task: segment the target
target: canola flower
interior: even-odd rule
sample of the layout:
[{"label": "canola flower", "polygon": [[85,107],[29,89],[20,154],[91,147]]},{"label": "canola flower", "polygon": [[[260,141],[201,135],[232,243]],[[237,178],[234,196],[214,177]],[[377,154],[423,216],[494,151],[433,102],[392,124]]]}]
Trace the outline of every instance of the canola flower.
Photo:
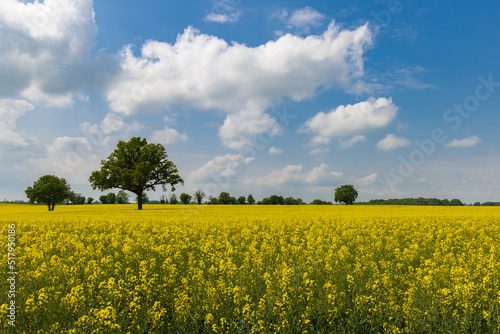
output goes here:
[{"label": "canola flower", "polygon": [[[241,206],[147,205],[139,212],[131,205],[103,205],[61,206],[54,212],[46,212],[42,206],[0,205],[2,237],[6,240],[8,225],[15,222],[17,239],[16,328],[7,325],[7,284],[2,284],[0,307],[1,332],[30,333],[500,333],[500,208],[486,207],[310,206]],[[7,255],[4,249],[3,268],[7,272]]]}]

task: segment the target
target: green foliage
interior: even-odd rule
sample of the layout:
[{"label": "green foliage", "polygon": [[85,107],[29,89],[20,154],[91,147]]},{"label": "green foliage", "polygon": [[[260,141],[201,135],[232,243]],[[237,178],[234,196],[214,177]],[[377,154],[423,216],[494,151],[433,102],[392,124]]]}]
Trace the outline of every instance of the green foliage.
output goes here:
[{"label": "green foliage", "polygon": [[117,194],[116,199],[118,203],[119,204],[129,204],[129,200],[130,196],[122,190],[120,190]]},{"label": "green foliage", "polygon": [[339,203],[343,203],[347,205],[352,205],[355,201],[358,196],[358,192],[357,191],[354,187],[353,185],[343,185],[335,189],[335,196],[334,198],[335,202]]},{"label": "green foliage", "polygon": [[91,203],[95,200],[91,197],[88,197],[87,200],[87,204],[93,204]]},{"label": "green foliage", "polygon": [[168,204],[168,200],[165,195],[162,195],[160,198],[160,204]]},{"label": "green foliage", "polygon": [[253,196],[251,195],[253,194],[249,194],[247,198],[248,205],[249,204],[255,204],[255,200]]},{"label": "green foliage", "polygon": [[240,196],[240,198],[239,196],[237,200],[238,204],[242,205],[245,204],[246,204],[246,200],[245,196]]},{"label": "green foliage", "polygon": [[215,197],[211,195],[210,195],[208,199],[210,205],[211,204],[218,204],[218,199]]},{"label": "green foliage", "polygon": [[106,195],[107,199],[107,202],[110,204],[115,204],[116,202],[116,196],[115,194],[111,192]]},{"label": "green foliage", "polygon": [[74,204],[79,204],[77,205],[85,204],[86,198],[81,194],[73,194],[70,199],[73,205]]},{"label": "green foliage", "polygon": [[185,193],[183,193],[180,195],[180,199],[181,203],[185,204],[189,204],[191,200],[192,197],[189,195]]},{"label": "green foliage", "polygon": [[460,200],[454,199],[450,201],[446,199],[442,200],[435,198],[426,198],[421,197],[417,198],[390,199],[385,200],[383,199],[374,199],[367,202],[360,202],[355,204],[372,205],[414,205],[435,206],[461,206],[464,204]]},{"label": "green foliage", "polygon": [[316,205],[332,205],[334,204],[330,201],[324,201],[320,199],[316,199],[314,200],[309,204]]},{"label": "green foliage", "polygon": [[268,205],[284,205],[285,203],[283,196],[273,195],[270,196],[270,197],[262,199],[261,204]]},{"label": "green foliage", "polygon": [[221,192],[217,200],[217,204],[237,204],[237,200],[233,197],[227,192]]},{"label": "green foliage", "polygon": [[453,206],[463,206],[463,203],[458,199],[453,199],[450,201],[450,205]]},{"label": "green foliage", "polygon": [[177,196],[174,194],[173,193],[170,197],[170,204],[177,204],[179,202]]},{"label": "green foliage", "polygon": [[489,201],[488,202],[484,202],[484,203],[480,205],[484,206],[500,206],[500,202],[493,202]]},{"label": "green foliage", "polygon": [[39,178],[33,185],[33,187],[28,187],[25,191],[27,198],[33,203],[43,203],[48,205],[49,211],[53,211],[56,204],[69,199],[73,198],[74,194],[71,190],[70,186],[64,178],[59,178],[52,175],[46,175]]},{"label": "green foliage", "polygon": [[302,199],[300,198],[294,199],[296,198],[290,197],[289,197],[285,199],[285,205],[300,205],[304,204]]},{"label": "green foliage", "polygon": [[[150,189],[154,191],[156,186],[162,186],[164,191],[167,184],[171,186],[171,191],[175,190],[175,185],[180,183],[183,184],[183,179],[179,176],[177,168],[172,162],[168,160],[165,148],[160,144],[148,144],[146,140],[139,137],[133,137],[127,142],[121,141],[117,144],[117,148],[112,152],[106,160],[101,161],[101,169],[92,173],[89,179],[93,189],[98,189],[102,191],[107,189],[116,188],[129,191],[138,195]],[[142,197],[138,196],[138,209],[142,210]]]},{"label": "green foliage", "polygon": [[205,197],[205,193],[202,190],[198,189],[194,194],[194,198],[198,204],[201,204],[204,197]]},{"label": "green foliage", "polygon": [[108,199],[106,195],[102,195],[99,197],[99,201],[103,204],[108,204]]}]

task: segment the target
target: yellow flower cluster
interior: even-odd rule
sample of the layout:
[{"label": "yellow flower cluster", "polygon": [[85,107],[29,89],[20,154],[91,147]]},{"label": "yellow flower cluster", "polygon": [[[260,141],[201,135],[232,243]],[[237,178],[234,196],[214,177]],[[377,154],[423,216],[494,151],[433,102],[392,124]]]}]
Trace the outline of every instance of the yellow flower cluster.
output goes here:
[{"label": "yellow flower cluster", "polygon": [[[0,205],[2,234],[6,240],[8,224],[15,223],[17,236],[16,333],[445,333],[500,333],[500,208],[487,207],[312,206],[249,206],[145,205],[143,212],[130,205],[101,205],[59,206],[51,213],[41,206]],[[7,284],[2,284],[0,314],[0,333],[12,331],[7,322]],[[5,253],[3,267],[7,273],[7,257]]]}]

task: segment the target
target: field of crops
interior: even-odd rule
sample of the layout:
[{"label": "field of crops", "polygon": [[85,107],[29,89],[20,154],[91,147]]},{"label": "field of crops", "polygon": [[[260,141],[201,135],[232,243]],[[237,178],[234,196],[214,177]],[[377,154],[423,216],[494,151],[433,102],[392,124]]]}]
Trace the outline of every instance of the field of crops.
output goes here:
[{"label": "field of crops", "polygon": [[[100,205],[56,206],[55,212],[48,212],[46,206],[0,205],[3,245],[7,244],[9,230],[15,223],[15,325],[15,333],[362,333],[500,333],[500,208],[475,207],[315,206],[248,206],[146,205],[141,213],[134,205]],[[8,325],[9,283],[4,281],[1,293],[1,333],[14,332],[13,327]],[[3,267],[4,277],[9,273],[7,249],[3,246]]]}]

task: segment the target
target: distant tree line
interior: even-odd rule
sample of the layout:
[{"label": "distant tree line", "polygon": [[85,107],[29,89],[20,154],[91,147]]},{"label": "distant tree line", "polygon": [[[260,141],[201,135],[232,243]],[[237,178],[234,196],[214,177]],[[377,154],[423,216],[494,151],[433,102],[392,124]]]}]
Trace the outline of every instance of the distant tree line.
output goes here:
[{"label": "distant tree line", "polygon": [[500,202],[493,202],[487,201],[489,202],[485,202],[481,204],[480,202],[476,202],[475,201],[474,206],[500,206]]},{"label": "distant tree line", "polygon": [[386,200],[382,199],[374,199],[367,202],[357,202],[356,205],[413,205],[436,206],[463,206],[464,204],[458,199],[452,199],[451,201],[447,199],[442,200],[435,198],[426,198],[420,197],[418,198],[389,199]]}]

